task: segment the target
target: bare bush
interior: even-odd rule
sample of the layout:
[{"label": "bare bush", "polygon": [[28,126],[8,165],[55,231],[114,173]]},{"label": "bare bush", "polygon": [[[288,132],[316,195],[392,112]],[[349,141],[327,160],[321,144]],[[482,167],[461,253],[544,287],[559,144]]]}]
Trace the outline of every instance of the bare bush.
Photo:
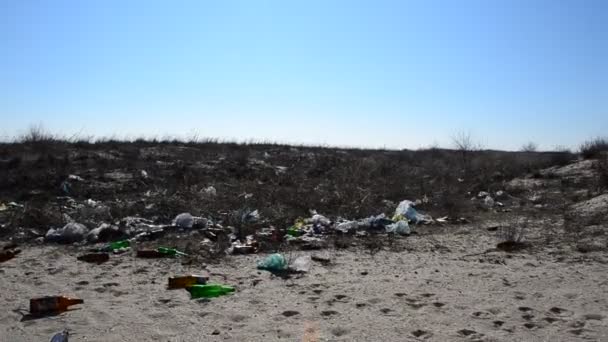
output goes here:
[{"label": "bare bush", "polygon": [[22,143],[29,144],[36,144],[47,143],[55,141],[56,137],[52,134],[47,131],[42,124],[37,124],[35,125],[31,125],[26,132],[17,138],[17,141]]},{"label": "bare bush", "polygon": [[586,159],[598,158],[604,153],[608,153],[608,138],[604,137],[598,137],[591,140],[586,141],[580,145],[579,150],[581,155]]},{"label": "bare bush", "polygon": [[536,152],[538,149],[538,145],[535,143],[531,141],[523,145],[522,146],[520,150],[522,152]]},{"label": "bare bush", "polygon": [[503,250],[507,251],[511,251],[519,249],[525,247],[525,239],[528,231],[529,221],[526,217],[518,220],[514,224],[504,227],[499,230],[497,235],[500,242],[497,244],[497,248]]}]

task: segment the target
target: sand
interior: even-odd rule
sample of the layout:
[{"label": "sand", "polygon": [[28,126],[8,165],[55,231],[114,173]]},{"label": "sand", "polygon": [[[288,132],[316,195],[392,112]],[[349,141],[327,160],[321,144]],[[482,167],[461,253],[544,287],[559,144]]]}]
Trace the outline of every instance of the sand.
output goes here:
[{"label": "sand", "polygon": [[[75,259],[83,250],[73,246],[27,246],[21,255],[0,265],[0,306],[0,341],[48,341],[53,334],[66,328],[71,332],[70,341],[443,341],[608,341],[608,267],[605,253],[578,254],[549,246],[540,251],[511,253],[495,251],[473,256],[464,255],[483,251],[494,243],[490,235],[464,230],[450,234],[410,236],[399,241],[400,250],[387,248],[373,255],[364,248],[323,251],[332,258],[329,266],[314,261],[309,274],[285,280],[255,269],[255,262],[265,255],[230,256],[218,263],[185,265],[178,259],[147,260],[135,258],[132,254],[113,255],[109,262],[100,265],[83,263]],[[238,290],[235,294],[209,300],[191,300],[187,290],[166,290],[167,277],[175,274],[204,272],[208,271],[213,281],[236,286]],[[29,297],[62,294],[83,298],[86,303],[58,316],[30,319],[26,316]],[[314,253],[297,251],[290,256]]]}]

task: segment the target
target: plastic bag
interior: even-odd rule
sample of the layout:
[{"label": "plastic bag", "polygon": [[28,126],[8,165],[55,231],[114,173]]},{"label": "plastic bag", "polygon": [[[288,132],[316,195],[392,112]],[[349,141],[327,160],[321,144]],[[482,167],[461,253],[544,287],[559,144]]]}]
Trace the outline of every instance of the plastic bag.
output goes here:
[{"label": "plastic bag", "polygon": [[396,233],[400,235],[407,235],[411,234],[411,230],[407,221],[405,220],[401,220],[399,221],[394,223],[386,226],[386,232],[389,233]]},{"label": "plastic bag", "polygon": [[267,270],[273,272],[278,271],[282,271],[287,269],[287,263],[285,258],[282,254],[276,253],[268,256],[262,260],[258,261],[257,266],[258,269]]}]

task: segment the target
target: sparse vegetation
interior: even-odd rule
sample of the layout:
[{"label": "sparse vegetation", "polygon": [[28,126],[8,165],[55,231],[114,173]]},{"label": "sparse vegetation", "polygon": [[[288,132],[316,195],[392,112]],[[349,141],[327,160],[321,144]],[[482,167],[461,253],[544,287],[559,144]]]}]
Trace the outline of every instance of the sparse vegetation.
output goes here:
[{"label": "sparse vegetation", "polygon": [[603,154],[608,153],[608,138],[602,137],[598,137],[584,142],[579,148],[580,154],[586,159],[599,158]]},{"label": "sparse vegetation", "polygon": [[522,146],[520,150],[520,151],[525,152],[537,152],[538,148],[538,145],[535,143],[531,141]]},{"label": "sparse vegetation", "polygon": [[520,218],[515,223],[501,228],[498,232],[498,236],[499,242],[497,245],[497,249],[508,251],[512,251],[524,248],[526,246],[525,241],[526,236],[529,229],[529,222],[528,218]]}]

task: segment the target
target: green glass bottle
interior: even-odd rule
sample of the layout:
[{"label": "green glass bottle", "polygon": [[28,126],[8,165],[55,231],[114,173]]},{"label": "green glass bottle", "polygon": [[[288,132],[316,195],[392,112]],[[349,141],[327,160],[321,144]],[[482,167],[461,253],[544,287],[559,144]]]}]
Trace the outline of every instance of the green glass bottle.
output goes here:
[{"label": "green glass bottle", "polygon": [[206,284],[204,285],[194,285],[187,288],[191,295],[192,299],[201,298],[213,298],[217,297],[231,293],[235,291],[235,287],[225,285],[217,284]]},{"label": "green glass bottle", "polygon": [[157,250],[160,253],[170,256],[177,256],[175,255],[182,256],[186,256],[188,255],[182,252],[181,252],[174,248],[162,247],[158,247]]},{"label": "green glass bottle", "polygon": [[110,243],[110,248],[113,250],[122,248],[126,248],[130,246],[130,241],[128,240],[122,240],[118,241]]},{"label": "green glass bottle", "polygon": [[101,247],[100,251],[105,252],[110,252],[122,249],[125,249],[130,247],[130,241],[128,240],[120,240],[118,241],[112,242],[106,245],[102,248]]}]

